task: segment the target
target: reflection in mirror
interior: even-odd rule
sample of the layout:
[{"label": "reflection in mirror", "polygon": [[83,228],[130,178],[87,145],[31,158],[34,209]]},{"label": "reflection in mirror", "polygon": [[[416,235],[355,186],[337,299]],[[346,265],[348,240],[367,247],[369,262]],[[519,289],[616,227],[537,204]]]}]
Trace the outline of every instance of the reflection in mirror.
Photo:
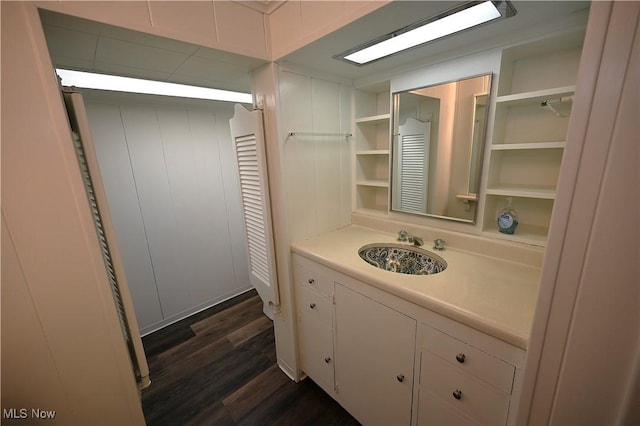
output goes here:
[{"label": "reflection in mirror", "polygon": [[473,223],[475,221],[477,194],[479,187],[486,125],[488,97],[490,92],[491,74],[395,93],[393,99],[392,196],[392,210]]},{"label": "reflection in mirror", "polygon": [[469,181],[468,192],[471,194],[475,194],[479,185],[481,168],[480,167],[482,151],[481,150],[483,146],[482,139],[485,135],[486,115],[488,96],[487,94],[482,94],[474,96],[474,106],[473,135],[469,173]]}]

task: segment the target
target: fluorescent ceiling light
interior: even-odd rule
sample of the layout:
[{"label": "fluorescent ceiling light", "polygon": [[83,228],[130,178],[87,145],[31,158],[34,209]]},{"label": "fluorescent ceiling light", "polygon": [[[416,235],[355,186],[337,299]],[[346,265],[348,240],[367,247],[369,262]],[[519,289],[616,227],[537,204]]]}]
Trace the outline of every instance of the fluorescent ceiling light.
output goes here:
[{"label": "fluorescent ceiling light", "polygon": [[388,34],[365,45],[348,51],[335,57],[358,65],[362,65],[391,55],[398,52],[447,36],[499,18],[513,16],[516,10],[505,1],[494,2],[490,1],[478,2],[474,1],[455,8],[433,18],[421,21]]},{"label": "fluorescent ceiling light", "polygon": [[252,94],[246,93],[200,87],[156,81],[85,72],[60,69],[55,69],[64,86],[75,86],[81,88],[94,89],[145,94],[170,96],[188,98],[224,101],[252,104]]}]

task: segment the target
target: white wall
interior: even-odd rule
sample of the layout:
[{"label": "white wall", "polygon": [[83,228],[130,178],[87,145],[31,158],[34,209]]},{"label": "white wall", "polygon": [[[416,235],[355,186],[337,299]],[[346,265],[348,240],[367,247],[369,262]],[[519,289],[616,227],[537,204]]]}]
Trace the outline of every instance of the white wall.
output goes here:
[{"label": "white wall", "polygon": [[246,244],[242,222],[238,180],[228,122],[233,113],[233,104],[87,91],[85,101],[91,130],[117,238],[142,334],[144,334],[201,309],[233,296],[250,288]]},{"label": "white wall", "polygon": [[279,86],[281,121],[281,128],[285,135],[283,143],[290,240],[309,238],[350,224],[351,202],[351,191],[350,180],[351,174],[350,139],[343,136],[299,135],[286,137],[287,132],[336,133],[351,133],[351,105],[352,87],[342,82],[321,78],[286,68],[281,68],[279,74]]},{"label": "white wall", "polygon": [[276,251],[276,269],[280,302],[280,308],[274,312],[274,327],[277,352],[277,362],[282,371],[295,381],[301,378],[297,365],[297,352],[295,336],[295,317],[290,268],[289,224],[287,215],[285,187],[283,147],[280,142],[278,119],[279,112],[278,71],[276,63],[270,63],[254,70],[252,77],[252,93],[264,95],[264,103],[263,114],[265,131],[266,153],[268,167],[275,251]]},{"label": "white wall", "polygon": [[638,390],[640,350],[640,182],[638,163],[640,158],[638,118],[640,111],[638,92],[640,85],[640,2],[594,2],[591,9],[567,140],[541,279],[540,293],[528,354],[521,423],[571,425],[637,424],[640,410]]}]

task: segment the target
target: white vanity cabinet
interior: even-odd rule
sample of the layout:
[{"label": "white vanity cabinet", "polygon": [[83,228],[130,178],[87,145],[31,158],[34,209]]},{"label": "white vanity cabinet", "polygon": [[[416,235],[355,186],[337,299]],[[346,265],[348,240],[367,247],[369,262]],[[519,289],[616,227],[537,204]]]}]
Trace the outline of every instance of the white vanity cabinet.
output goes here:
[{"label": "white vanity cabinet", "polygon": [[524,361],[524,350],[393,295],[294,253],[292,257],[294,266],[296,309],[298,317],[298,345],[302,370],[334,398],[363,424],[425,425],[500,424],[513,424],[515,420],[515,406],[520,380],[520,369]]},{"label": "white vanity cabinet", "polygon": [[409,424],[411,419],[416,321],[409,317],[348,288],[336,282],[335,291],[336,345],[336,382],[340,403],[363,424]]}]

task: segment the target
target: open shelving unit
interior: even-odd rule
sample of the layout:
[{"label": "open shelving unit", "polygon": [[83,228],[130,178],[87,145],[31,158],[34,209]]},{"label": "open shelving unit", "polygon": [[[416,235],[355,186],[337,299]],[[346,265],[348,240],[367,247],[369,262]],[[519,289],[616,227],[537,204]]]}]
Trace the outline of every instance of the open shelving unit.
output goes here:
[{"label": "open shelving unit", "polygon": [[355,143],[354,164],[354,171],[355,193],[353,198],[355,203],[354,210],[362,212],[377,214],[387,214],[389,207],[389,196],[390,126],[391,117],[390,110],[390,86],[387,82],[373,86],[360,88],[355,91],[355,108],[354,139]]},{"label": "open shelving unit", "polygon": [[[478,193],[467,196],[481,209],[473,232],[491,238],[503,239],[541,246],[546,244],[557,188],[575,90],[575,86],[584,37],[584,29],[575,29],[506,48],[502,52],[499,72],[495,74],[493,82],[497,87],[490,101],[488,122],[490,139],[485,147],[482,186]],[[353,105],[354,122],[353,127],[352,152],[353,212],[389,217],[391,204],[390,198],[392,125],[390,81],[358,87],[354,90]],[[512,206],[519,214],[519,223],[514,235],[500,234],[496,221],[499,211],[507,206],[507,198],[512,199]]]},{"label": "open shelving unit", "polygon": [[[567,132],[582,44],[582,35],[578,34],[573,37],[563,37],[561,41],[548,39],[504,50],[503,55],[495,104],[495,117],[489,158],[482,230],[486,235],[538,245],[545,245],[547,238]],[[512,205],[519,214],[519,224],[514,235],[500,234],[495,221],[499,211],[507,205],[507,197],[512,197]]]}]

